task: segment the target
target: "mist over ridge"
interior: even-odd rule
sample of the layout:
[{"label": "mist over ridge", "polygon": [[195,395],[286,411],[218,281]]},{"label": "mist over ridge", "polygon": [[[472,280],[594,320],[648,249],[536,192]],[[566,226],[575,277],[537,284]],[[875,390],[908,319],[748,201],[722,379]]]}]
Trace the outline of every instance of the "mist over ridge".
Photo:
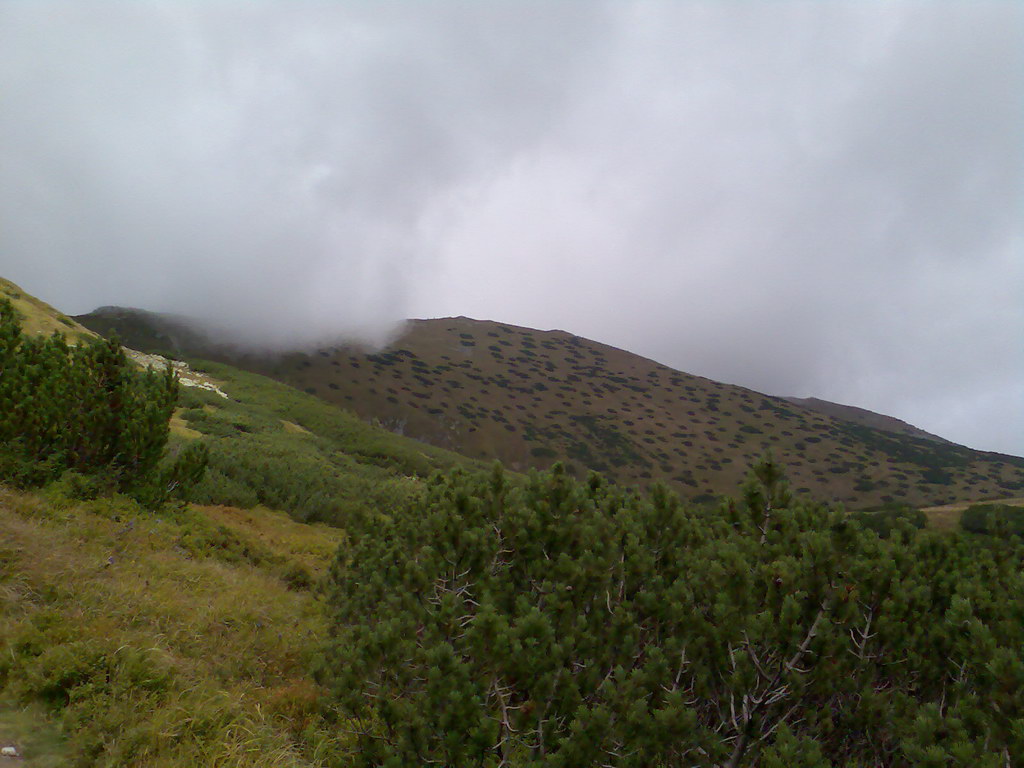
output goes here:
[{"label": "mist over ridge", "polygon": [[782,395],[819,397],[891,414],[964,444],[1024,454],[1024,361],[1019,328],[1024,328],[1020,138],[1024,130],[1024,8],[1004,3],[749,6],[662,3],[488,4],[187,5],[157,2],[138,6],[92,3],[6,4],[0,11],[0,80],[7,102],[0,116],[0,272],[69,313],[117,303],[190,316],[250,347],[291,348],[337,337],[384,345],[407,317],[467,315],[572,331],[704,376]]}]

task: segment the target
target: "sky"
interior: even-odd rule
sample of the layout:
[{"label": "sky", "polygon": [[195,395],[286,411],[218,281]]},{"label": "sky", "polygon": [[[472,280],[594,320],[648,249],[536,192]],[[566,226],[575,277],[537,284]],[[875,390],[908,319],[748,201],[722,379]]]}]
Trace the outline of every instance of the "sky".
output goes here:
[{"label": "sky", "polygon": [[1024,8],[1019,2],[611,1],[243,2],[11,2],[0,3],[0,274],[69,314],[113,304],[194,316],[247,344],[281,347],[340,337],[379,345],[393,336],[404,318],[463,315],[544,329],[561,329],[644,355],[681,370],[776,395],[813,396],[880,411],[974,448],[1024,455]]}]

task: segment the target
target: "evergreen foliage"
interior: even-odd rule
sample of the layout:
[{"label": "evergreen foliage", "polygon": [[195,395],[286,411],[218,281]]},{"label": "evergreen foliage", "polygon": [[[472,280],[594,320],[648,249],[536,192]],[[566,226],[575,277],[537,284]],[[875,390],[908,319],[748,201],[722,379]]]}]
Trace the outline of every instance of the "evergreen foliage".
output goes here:
[{"label": "evergreen foliage", "polygon": [[1011,533],[1018,535],[1024,535],[1024,507],[1010,504],[989,503],[971,505],[962,514],[960,521],[960,527],[965,531],[982,534]]},{"label": "evergreen foliage", "polygon": [[496,467],[490,478],[456,473],[434,478],[419,510],[405,514],[369,513],[354,519],[327,579],[333,638],[321,678],[331,688],[360,744],[353,758],[359,765],[534,766],[870,766],[883,765],[1000,766],[1024,763],[1024,604],[1023,549],[1018,541],[987,541],[896,524],[884,540],[834,508],[791,499],[779,466],[768,458],[754,467],[740,503],[728,502],[713,510],[687,508],[661,486],[642,497],[605,484],[597,475],[579,484],[557,467],[516,486]]},{"label": "evergreen foliage", "polygon": [[163,373],[136,371],[116,339],[95,341],[71,347],[58,332],[45,339],[23,334],[15,311],[7,300],[0,301],[0,480],[24,487],[43,485],[66,471],[91,478],[86,484],[77,479],[73,485],[91,494],[101,490],[131,492],[153,504],[162,502],[202,475],[206,460],[205,450],[197,445],[186,450],[170,466],[160,466],[168,438],[168,423],[178,397],[178,383],[170,365]]},{"label": "evergreen foliage", "polygon": [[881,537],[886,538],[903,525],[907,524],[918,529],[923,529],[927,523],[927,517],[924,512],[905,504],[892,503],[875,510],[861,511],[853,513],[852,517],[863,527],[872,530]]},{"label": "evergreen foliage", "polygon": [[201,435],[198,439],[209,453],[209,464],[202,480],[187,491],[186,501],[250,508],[260,504],[286,512],[300,522],[322,522],[343,527],[353,512],[366,507],[384,510],[406,506],[417,492],[419,481],[414,479],[470,460],[370,426],[354,415],[264,377],[206,361],[193,361],[193,366],[212,374],[232,394],[229,400],[211,392],[184,388],[179,401],[182,422]]}]

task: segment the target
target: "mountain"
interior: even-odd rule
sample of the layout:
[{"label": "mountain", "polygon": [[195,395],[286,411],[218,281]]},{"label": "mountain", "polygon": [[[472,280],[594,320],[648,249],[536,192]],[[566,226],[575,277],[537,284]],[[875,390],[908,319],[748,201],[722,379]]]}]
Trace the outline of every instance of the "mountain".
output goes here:
[{"label": "mountain", "polygon": [[950,443],[950,441],[938,436],[927,432],[896,418],[876,413],[866,409],[836,403],[816,398],[806,398],[786,397],[787,402],[842,420],[847,421],[881,430],[942,443]]},{"label": "mountain", "polygon": [[[498,676],[515,684],[568,670],[571,685],[589,681],[599,688],[619,668],[641,683],[628,691],[613,687],[612,711],[594,734],[637,732],[631,712],[651,712],[650,693],[673,695],[680,674],[728,675],[712,687],[738,698],[763,685],[756,656],[741,676],[727,665],[729,646],[751,649],[765,659],[789,659],[824,625],[842,642],[806,656],[778,716],[814,706],[819,690],[858,691],[848,675],[866,674],[869,683],[888,677],[870,667],[865,674],[860,606],[881,634],[872,649],[895,649],[896,685],[909,680],[910,692],[938,689],[963,668],[982,670],[964,686],[988,748],[993,702],[1017,706],[1014,693],[987,672],[992,656],[1012,659],[1022,635],[1013,620],[1021,554],[1013,543],[927,533],[878,539],[847,526],[845,535],[833,536],[842,512],[824,505],[776,506],[769,521],[761,507],[682,508],[661,492],[645,498],[606,484],[572,483],[558,473],[525,480],[511,472],[480,473],[486,467],[462,456],[380,428],[380,400],[406,414],[405,432],[428,429],[457,406],[489,409],[465,434],[491,433],[497,451],[513,447],[527,429],[552,431],[551,450],[566,452],[569,437],[590,453],[586,460],[628,477],[629,464],[614,464],[631,445],[639,462],[656,450],[625,423],[682,425],[691,409],[718,442],[693,439],[693,450],[724,448],[713,455],[731,470],[730,442],[750,450],[772,444],[790,468],[842,447],[878,456],[903,450],[900,464],[885,462],[879,476],[895,479],[895,472],[948,471],[950,494],[1019,484],[1019,460],[844,422],[777,399],[667,369],[625,352],[557,332],[551,334],[464,318],[419,322],[386,351],[329,348],[290,355],[242,357],[189,327],[183,319],[110,309],[88,320],[109,333],[115,326],[151,356],[130,353],[143,364],[162,362],[152,352],[199,348],[205,355],[276,369],[300,388],[221,362],[189,358],[191,374],[210,386],[183,386],[172,418],[170,452],[200,439],[211,454],[206,478],[188,490],[187,503],[145,508],[128,496],[93,493],[71,472],[35,491],[18,491],[0,481],[0,742],[27,765],[268,765],[311,768],[366,759],[365,746],[338,728],[386,724],[374,703],[368,717],[351,706],[379,700],[382,680],[422,679],[422,663],[463,654],[452,686],[426,686],[438,699],[404,704],[400,726],[419,728],[421,713],[444,721],[431,732],[453,744],[468,743],[451,703],[468,702]],[[946,610],[958,593],[995,596],[973,619],[989,642],[936,668],[933,650],[959,638]],[[898,692],[890,743],[901,744],[919,733],[930,749],[937,730],[952,734],[949,754],[965,750],[954,727],[917,728],[935,703]],[[13,286],[24,327],[32,333],[91,333]],[[712,701],[692,717],[704,717],[704,736],[728,728],[729,708]],[[527,734],[530,715],[550,692],[523,689],[515,732]],[[895,518],[914,521],[915,510],[851,516],[884,535]],[[704,648],[682,673],[648,661],[678,657],[678,648]],[[607,430],[557,433],[547,420],[563,409],[566,431],[587,426],[587,416]],[[458,646],[466,636],[486,652],[485,677],[477,677],[476,649]],[[892,750],[904,764],[917,764],[926,747]],[[933,527],[953,527],[956,510],[934,510]],[[657,717],[672,730],[664,743],[691,743],[676,730],[680,720]],[[827,736],[844,750],[850,739],[829,720]],[[909,624],[927,629],[908,647],[902,630]],[[775,498],[773,473],[760,473],[761,491]],[[688,573],[711,574],[689,592]],[[792,736],[777,764],[792,764]],[[975,468],[1000,468],[990,484]],[[783,455],[799,437],[809,450]],[[524,464],[553,459],[528,450]],[[319,397],[321,385],[344,409]],[[470,469],[423,480],[449,468]]]},{"label": "mountain", "polygon": [[679,371],[631,353],[561,331],[543,331],[465,317],[410,321],[401,335],[384,350],[371,351],[342,343],[317,349],[272,354],[236,351],[210,338],[183,319],[124,308],[107,308],[75,319],[100,334],[115,332],[133,348],[222,361],[281,381],[404,435],[478,459],[499,459],[517,471],[563,461],[577,475],[593,469],[624,483],[666,482],[687,497],[699,501],[734,492],[752,462],[768,450],[783,462],[795,489],[863,508],[895,502],[919,505],[1007,496],[1024,486],[1024,459],[974,450],[942,440],[890,418],[846,406],[775,397]]}]

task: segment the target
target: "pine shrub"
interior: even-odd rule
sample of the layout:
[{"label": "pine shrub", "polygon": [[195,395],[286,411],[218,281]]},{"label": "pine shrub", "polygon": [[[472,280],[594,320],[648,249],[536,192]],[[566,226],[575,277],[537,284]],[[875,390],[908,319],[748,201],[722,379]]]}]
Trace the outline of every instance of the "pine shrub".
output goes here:
[{"label": "pine shrub", "polygon": [[91,341],[80,346],[70,346],[58,332],[46,339],[23,335],[14,307],[6,300],[0,302],[0,480],[21,487],[40,486],[70,471],[77,492],[87,496],[103,489],[135,493],[156,505],[201,476],[206,461],[205,450],[199,445],[184,451],[174,463],[161,467],[169,432],[169,421],[178,396],[178,382],[170,364],[163,372],[137,371],[116,339]]},{"label": "pine shrub", "polygon": [[896,526],[884,540],[836,508],[791,499],[779,466],[767,459],[756,466],[739,502],[724,502],[715,509],[690,509],[659,485],[644,497],[606,485],[598,476],[576,483],[558,467],[517,486],[497,468],[489,478],[456,473],[435,478],[419,509],[353,518],[327,581],[333,638],[321,676],[359,738],[356,765],[541,766],[951,765],[998,766],[1024,763],[1024,624],[1021,605],[1023,548],[1017,543]]}]

